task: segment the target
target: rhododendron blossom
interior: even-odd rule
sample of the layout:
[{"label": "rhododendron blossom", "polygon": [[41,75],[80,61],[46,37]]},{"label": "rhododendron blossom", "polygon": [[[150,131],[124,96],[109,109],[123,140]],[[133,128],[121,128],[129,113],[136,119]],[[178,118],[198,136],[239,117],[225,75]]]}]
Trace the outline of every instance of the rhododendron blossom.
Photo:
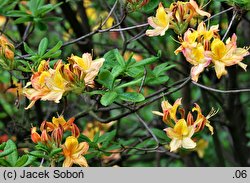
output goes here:
[{"label": "rhododendron blossom", "polygon": [[186,118],[185,114],[185,110],[181,107],[181,98],[180,98],[175,101],[174,105],[172,105],[167,101],[162,101],[162,107],[163,113],[157,111],[153,111],[154,114],[159,115],[163,117],[163,121],[169,126],[165,129],[167,136],[171,139],[170,146],[170,151],[175,151],[181,147],[185,148],[186,149],[192,149],[196,147],[196,144],[192,138],[193,135],[198,132],[203,130],[206,125],[212,134],[213,134],[213,128],[208,120],[209,119],[217,113],[217,111],[211,110],[211,112],[205,117],[202,113],[200,106],[197,104],[193,107],[192,112],[196,112],[196,119],[194,119],[193,115],[190,111],[187,116]]},{"label": "rhododendron blossom", "polygon": [[149,17],[148,20],[149,25],[153,27],[155,29],[151,30],[147,30],[146,33],[146,35],[151,36],[156,36],[160,35],[161,36],[165,35],[165,33],[169,27],[170,18],[169,14],[167,14],[162,4],[163,3],[160,3],[158,8],[156,12],[156,16],[154,17]]},{"label": "rhododendron blossom", "polygon": [[104,62],[104,58],[97,59],[96,61],[92,61],[92,57],[89,53],[85,53],[81,58],[77,56],[72,55],[68,60],[70,64],[65,64],[60,60],[55,64],[53,69],[49,67],[49,63],[46,61],[42,61],[38,67],[38,71],[33,74],[31,78],[31,81],[27,83],[23,90],[24,95],[32,102],[25,108],[27,109],[31,108],[38,99],[43,100],[54,101],[55,103],[59,103],[63,95],[64,95],[68,92],[72,91],[76,93],[80,93],[84,91],[85,86],[94,87],[94,80]]},{"label": "rhododendron blossom", "polygon": [[74,164],[77,164],[83,167],[88,167],[88,164],[84,156],[87,152],[89,148],[89,147],[88,143],[84,142],[79,143],[77,139],[73,136],[68,136],[70,137],[67,137],[64,145],[62,145],[63,150],[63,154],[65,157],[65,159],[63,163],[63,167],[70,167]]}]

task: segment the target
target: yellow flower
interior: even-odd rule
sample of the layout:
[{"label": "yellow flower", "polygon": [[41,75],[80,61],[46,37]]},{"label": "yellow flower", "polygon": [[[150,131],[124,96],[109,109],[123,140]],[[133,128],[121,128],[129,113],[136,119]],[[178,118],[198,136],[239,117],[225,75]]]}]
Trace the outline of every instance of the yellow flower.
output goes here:
[{"label": "yellow flower", "polygon": [[[55,70],[53,69],[49,69],[44,61],[42,61],[37,69],[41,71],[40,73],[39,71],[34,73],[31,78],[31,82],[28,82],[25,87],[24,86],[23,92],[28,99],[32,101],[31,102],[25,109],[29,109],[30,108],[34,105],[36,101],[40,99],[44,101],[48,100],[49,101],[53,101],[57,103],[59,103],[63,95],[67,90],[66,86],[67,86],[68,82],[62,77],[59,70],[61,66],[61,63],[57,64],[57,66]],[[32,89],[27,87],[32,86]]]},{"label": "yellow flower", "polygon": [[214,26],[211,26],[209,30],[207,30],[205,25],[202,21],[198,26],[197,30],[190,29],[186,31],[184,35],[183,40],[180,38],[181,42],[181,46],[175,50],[175,54],[182,52],[188,62],[193,65],[190,72],[191,78],[193,81],[197,82],[198,80],[199,75],[203,72],[205,68],[209,66],[212,60],[210,56],[208,56],[209,50],[210,40],[213,38],[217,38],[218,36],[218,25]]},{"label": "yellow flower", "polygon": [[210,51],[207,55],[212,58],[212,62],[214,63],[215,71],[218,79],[220,79],[222,75],[226,75],[227,73],[225,67],[230,66],[237,64],[241,67],[246,71],[246,69],[247,65],[241,62],[245,56],[249,55],[248,49],[241,48],[237,48],[236,42],[237,38],[237,37],[234,33],[231,40],[230,41],[230,37],[226,42],[226,44],[225,44],[219,39],[218,38],[213,40],[211,44],[211,53]]},{"label": "yellow flower", "polygon": [[190,0],[189,4],[190,4],[196,13],[198,15],[210,17],[211,15],[211,14],[200,9],[198,5],[194,0]]},{"label": "yellow flower", "polygon": [[88,165],[88,164],[84,156],[82,155],[86,154],[89,148],[89,147],[88,143],[84,142],[79,143],[76,137],[72,136],[68,136],[70,137],[67,137],[64,145],[62,146],[63,150],[63,154],[65,157],[65,159],[63,163],[63,167],[70,167],[74,164],[77,164],[83,167],[87,167]]},{"label": "yellow flower", "polygon": [[49,132],[54,131],[58,129],[62,128],[63,132],[64,131],[68,130],[72,132],[72,136],[78,137],[80,134],[79,128],[74,124],[75,117],[74,119],[74,117],[70,118],[66,123],[66,121],[63,116],[59,116],[58,118],[54,117],[52,118],[52,122],[47,122],[46,120],[42,127],[41,125],[41,130],[45,129]]},{"label": "yellow flower", "polygon": [[168,29],[169,27],[170,17],[166,12],[162,4],[163,3],[160,3],[156,12],[156,17],[149,17],[148,20],[149,25],[153,27],[155,29],[151,30],[147,30],[146,33],[147,36],[156,36],[160,35],[161,36],[165,35],[165,33]]},{"label": "yellow flower", "polygon": [[81,58],[72,54],[70,58],[68,58],[69,63],[72,64],[74,69],[77,69],[81,72],[79,73],[75,73],[78,77],[80,80],[84,80],[86,86],[94,87],[93,86],[95,77],[96,77],[105,60],[104,58],[101,58],[93,61],[92,58],[91,54],[87,53],[84,53]]},{"label": "yellow flower", "polygon": [[196,151],[199,157],[199,158],[203,158],[205,153],[205,150],[208,146],[208,141],[204,140],[205,139],[200,139],[197,143],[196,147],[195,147],[194,151]]},{"label": "yellow flower", "polygon": [[197,113],[197,117],[195,121],[190,123],[193,124],[194,124],[196,129],[195,131],[197,132],[202,130],[204,127],[204,126],[208,127],[208,128],[211,133],[212,136],[214,132],[213,129],[214,128],[210,125],[210,121],[208,121],[208,119],[215,115],[218,111],[215,111],[212,107],[212,109],[209,114],[209,115],[205,117],[202,113],[200,106],[197,104],[195,104],[195,106],[192,110],[192,112],[196,111]]},{"label": "yellow flower", "polygon": [[193,126],[188,126],[185,120],[184,119],[180,119],[175,125],[174,128],[168,128],[164,129],[166,132],[168,137],[172,139],[170,143],[170,152],[175,151],[181,147],[185,148],[186,149],[191,149],[195,148],[196,144],[191,138],[193,135],[195,131],[195,127]]},{"label": "yellow flower", "polygon": [[6,20],[6,17],[5,16],[1,16],[0,14],[0,27],[1,27],[5,24]]},{"label": "yellow flower", "polygon": [[113,125],[117,122],[116,121],[112,121],[108,123],[105,123],[105,124],[98,121],[91,121],[87,123],[85,128],[83,132],[81,133],[86,136],[91,140],[93,140],[95,135],[97,134],[95,133],[100,133],[100,135],[102,135],[110,129],[112,125]]},{"label": "yellow flower", "polygon": [[173,106],[167,101],[162,101],[161,105],[163,112],[163,113],[156,111],[151,111],[155,114],[163,117],[163,121],[170,126],[172,126],[173,128],[174,125],[172,121],[173,120],[175,124],[178,120],[176,117],[177,110],[180,105],[181,105],[181,101],[182,99],[180,98],[178,99],[177,99],[173,105]]}]

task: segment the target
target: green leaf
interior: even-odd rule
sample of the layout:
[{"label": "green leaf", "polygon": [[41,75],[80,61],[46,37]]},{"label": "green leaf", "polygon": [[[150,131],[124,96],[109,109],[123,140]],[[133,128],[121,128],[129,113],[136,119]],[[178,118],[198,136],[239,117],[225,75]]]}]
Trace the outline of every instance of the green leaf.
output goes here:
[{"label": "green leaf", "polygon": [[116,130],[112,130],[114,131],[104,133],[102,136],[100,136],[97,142],[98,143],[106,142],[110,142],[115,136],[116,134]]},{"label": "green leaf", "polygon": [[96,158],[98,156],[99,152],[92,152],[89,154],[87,154],[83,156],[87,159],[85,160],[91,160],[89,159]]},{"label": "green leaf", "polygon": [[12,146],[12,143],[10,141],[12,140],[8,140],[4,148],[3,152],[0,152],[0,158],[3,157],[4,157],[10,154],[15,151],[16,147]]},{"label": "green leaf", "polygon": [[24,42],[24,49],[28,54],[33,55],[36,53]]},{"label": "green leaf", "polygon": [[116,87],[116,89],[122,88],[130,86],[134,86],[140,83],[141,83],[142,79],[142,78],[128,82],[124,84],[122,84]]},{"label": "green leaf", "polygon": [[33,156],[28,155],[28,159],[25,164],[21,165],[24,167],[28,166],[34,162],[37,158]]},{"label": "green leaf", "polygon": [[12,17],[21,17],[29,15],[29,14],[26,13],[26,12],[18,10],[11,10],[13,11],[9,11],[7,14],[7,16]]},{"label": "green leaf", "polygon": [[165,134],[167,133],[162,130],[160,130],[156,128],[153,128],[151,129],[157,138],[164,140],[169,140],[168,136]]},{"label": "green leaf", "polygon": [[54,53],[58,50],[60,49],[63,44],[62,41],[59,41],[57,44],[46,53],[42,56],[49,58],[47,57],[51,57],[49,56]]},{"label": "green leaf", "polygon": [[115,78],[122,74],[124,71],[125,70],[124,67],[121,66],[121,65],[117,65],[112,69],[111,73],[113,76]]},{"label": "green leaf", "polygon": [[105,69],[102,69],[98,76],[98,80],[97,81],[104,86],[109,89],[112,90],[113,86],[114,78],[112,74],[110,73],[111,72]]},{"label": "green leaf", "polygon": [[103,95],[101,99],[101,101],[100,101],[103,106],[107,106],[113,103],[117,97],[119,95],[114,91],[109,91]]},{"label": "green leaf", "polygon": [[4,151],[9,149],[13,149],[13,151],[9,154],[6,156],[6,160],[13,166],[15,166],[16,163],[18,159],[18,154],[16,145],[12,140],[8,140],[6,145]]},{"label": "green leaf", "polygon": [[108,52],[104,55],[104,57],[106,61],[104,63],[104,68],[112,68],[116,66],[118,64],[124,68],[125,68],[126,64],[125,65],[125,61],[122,56],[118,50],[119,49],[115,49],[113,50],[112,50]]},{"label": "green leaf", "polygon": [[82,134],[81,133],[78,139],[79,142],[85,142],[90,143],[91,141],[88,137]]},{"label": "green leaf", "polygon": [[121,66],[125,67],[126,63],[125,65],[125,60],[124,59],[117,48],[116,50],[115,48],[114,52],[116,59]]},{"label": "green leaf", "polygon": [[18,159],[15,165],[15,167],[21,167],[28,161],[29,157],[28,155],[24,155]]},{"label": "green leaf", "polygon": [[140,102],[144,100],[145,100],[145,98],[141,93],[131,92],[127,92],[125,93],[121,93],[118,95],[121,100],[133,102]]},{"label": "green leaf", "polygon": [[0,150],[3,150],[6,145],[6,142],[3,142],[0,146]]},{"label": "green leaf", "polygon": [[129,67],[126,72],[127,75],[132,77],[135,78],[142,77],[144,72],[144,67],[143,66],[141,67]]},{"label": "green leaf", "polygon": [[150,64],[151,64],[155,62],[160,58],[156,57],[152,57],[150,58],[149,58],[142,60],[138,62],[137,62],[130,67],[133,67],[144,66]]},{"label": "green leaf", "polygon": [[11,167],[10,163],[5,159],[1,158],[0,159],[0,165],[6,167]]},{"label": "green leaf", "polygon": [[31,155],[38,158],[47,158],[48,160],[48,156],[47,156],[43,153],[40,151],[33,151],[28,153],[30,154],[28,155]]},{"label": "green leaf", "polygon": [[60,56],[62,51],[60,50],[57,51],[47,56],[42,55],[44,56],[42,56],[43,59],[48,58],[56,58]]},{"label": "green leaf", "polygon": [[46,37],[42,39],[39,45],[38,50],[38,55],[40,56],[44,55],[45,52],[48,47],[48,40]]},{"label": "green leaf", "polygon": [[162,64],[161,64],[155,67],[153,71],[153,72],[156,77],[160,75],[164,72],[169,70],[175,67],[177,65],[169,65],[169,63],[164,63]]},{"label": "green leaf", "polygon": [[50,152],[49,157],[52,157],[57,154],[61,152],[62,152],[62,148],[57,148],[55,149],[54,149]]},{"label": "green leaf", "polygon": [[93,142],[96,144],[99,138],[100,134],[99,130],[95,135],[93,139]]},{"label": "green leaf", "polygon": [[35,15],[38,8],[38,7],[42,5],[43,1],[41,0],[30,0],[30,2],[28,4],[29,8],[31,11],[33,15]]},{"label": "green leaf", "polygon": [[24,16],[26,17],[20,17],[15,20],[14,23],[19,24],[32,21],[33,19],[33,18],[29,16]]},{"label": "green leaf", "polygon": [[150,85],[158,85],[166,83],[169,79],[170,78],[166,75],[161,76],[155,77],[154,77],[147,80],[146,83]]}]

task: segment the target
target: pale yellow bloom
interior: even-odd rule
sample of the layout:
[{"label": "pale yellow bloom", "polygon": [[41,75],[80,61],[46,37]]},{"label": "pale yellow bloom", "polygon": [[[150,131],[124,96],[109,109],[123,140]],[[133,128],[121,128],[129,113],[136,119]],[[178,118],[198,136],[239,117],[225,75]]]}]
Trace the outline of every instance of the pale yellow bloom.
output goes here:
[{"label": "pale yellow bloom", "polygon": [[77,139],[73,136],[68,136],[70,137],[67,137],[64,145],[62,146],[63,150],[63,154],[65,157],[65,159],[63,163],[63,167],[70,167],[74,164],[77,164],[83,167],[88,167],[88,164],[84,156],[87,152],[89,148],[89,147],[88,143],[84,142],[79,143]]},{"label": "pale yellow bloom", "polygon": [[148,20],[149,25],[153,27],[154,29],[146,31],[146,35],[151,36],[156,36],[160,35],[161,36],[165,35],[165,33],[168,29],[169,27],[170,17],[166,12],[162,4],[163,3],[160,3],[156,12],[156,16],[154,17],[149,17]]},{"label": "pale yellow bloom", "polygon": [[179,106],[181,105],[181,100],[182,100],[180,97],[179,100],[178,98],[172,106],[168,101],[162,101],[161,105],[163,112],[163,113],[156,111],[151,111],[155,114],[163,117],[163,121],[167,124],[173,127],[175,125],[172,123],[172,119],[175,122],[179,121],[178,120],[176,116],[177,111]]},{"label": "pale yellow bloom", "polygon": [[188,62],[193,65],[190,72],[191,78],[193,81],[197,82],[200,74],[204,71],[204,69],[210,65],[212,59],[208,55],[208,54],[210,47],[210,40],[213,38],[217,38],[218,36],[218,25],[210,27],[208,31],[203,21],[198,26],[197,30],[190,29],[186,31],[184,35],[183,40],[181,38],[181,46],[175,50],[175,54],[182,52]]},{"label": "pale yellow bloom", "polygon": [[[59,71],[60,65],[61,64],[58,64],[56,69],[49,69],[47,63],[44,61],[42,61],[39,66],[38,69],[39,71],[34,73],[31,78],[31,82],[28,82],[24,88],[23,87],[23,91],[24,95],[32,102],[24,109],[28,109],[30,108],[34,105],[36,101],[40,99],[44,101],[48,100],[49,101],[53,101],[57,103],[59,103],[63,95],[66,91],[67,90],[66,85],[69,83],[65,80],[64,80]],[[32,86],[32,89],[27,87]]]},{"label": "pale yellow bloom", "polygon": [[195,148],[196,144],[191,138],[193,135],[195,131],[195,127],[193,126],[187,126],[187,124],[185,120],[184,119],[180,119],[175,125],[174,128],[168,128],[164,129],[166,132],[168,136],[168,137],[172,139],[170,143],[170,152],[175,151],[181,147],[185,148],[186,149],[191,149]]},{"label": "pale yellow bloom", "polygon": [[219,78],[220,79],[222,75],[226,75],[227,73],[225,67],[230,66],[237,64],[241,67],[246,71],[246,69],[247,65],[241,62],[245,56],[249,55],[248,49],[241,48],[237,48],[236,42],[237,38],[235,34],[233,34],[232,39],[229,38],[226,42],[226,44],[225,44],[219,39],[214,39],[211,44],[211,53],[210,51],[207,55],[212,58],[212,62],[214,63],[215,71],[218,79]]},{"label": "pale yellow bloom", "polygon": [[196,151],[199,157],[199,158],[203,158],[205,153],[205,149],[207,149],[208,145],[208,141],[204,140],[205,139],[200,139],[197,143],[196,147],[195,147],[194,151]]},{"label": "pale yellow bloom", "polygon": [[67,60],[74,66],[72,67],[78,69],[81,71],[80,74],[79,78],[84,80],[86,86],[93,86],[95,77],[96,77],[105,60],[104,58],[97,59],[93,61],[92,58],[91,54],[87,53],[83,53],[82,58],[77,56],[71,55],[71,57]]}]

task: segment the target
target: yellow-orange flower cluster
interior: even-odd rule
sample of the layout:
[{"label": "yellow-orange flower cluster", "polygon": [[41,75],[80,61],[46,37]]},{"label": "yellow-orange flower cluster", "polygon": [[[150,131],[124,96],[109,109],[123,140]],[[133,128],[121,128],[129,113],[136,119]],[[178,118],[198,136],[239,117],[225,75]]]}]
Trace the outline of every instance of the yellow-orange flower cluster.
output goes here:
[{"label": "yellow-orange flower cluster", "polygon": [[34,143],[36,143],[40,142],[45,144],[49,146],[55,145],[58,147],[60,147],[64,131],[71,131],[72,136],[77,137],[75,138],[79,137],[80,133],[79,129],[74,123],[75,118],[70,118],[66,123],[66,121],[63,116],[61,116],[57,118],[55,117],[52,118],[52,122],[44,121],[42,123],[40,127],[41,135],[37,133],[37,131],[36,127],[32,127],[31,130],[31,138]]},{"label": "yellow-orange flower cluster", "polygon": [[188,26],[193,19],[198,16],[204,16],[209,17],[211,16],[208,12],[202,11],[194,0],[190,0],[189,2],[185,2],[179,1],[172,3],[169,8],[164,8],[162,4],[163,3],[160,3],[156,12],[156,16],[154,17],[149,17],[148,20],[149,25],[153,27],[154,29],[146,31],[146,35],[151,36],[156,36],[160,35],[161,36],[165,35],[165,32],[170,28],[174,30],[177,34],[182,34],[186,31]]},{"label": "yellow-orange flower cluster", "polygon": [[245,56],[249,55],[248,49],[242,48],[237,48],[236,39],[237,41],[237,37],[234,33],[231,39],[230,37],[226,42],[226,44],[221,40],[218,33],[219,29],[218,30],[218,25],[211,26],[209,30],[206,27],[204,22],[201,22],[196,30],[189,28],[185,33],[183,38],[180,38],[181,46],[174,52],[177,54],[180,52],[182,52],[188,62],[194,66],[191,69],[191,77],[193,81],[197,82],[199,77],[200,73],[204,71],[205,68],[211,65],[214,66],[217,77],[220,79],[222,75],[226,75],[227,73],[225,67],[230,66],[237,64],[245,70],[246,70],[247,65],[241,62]]},{"label": "yellow-orange flower cluster", "polygon": [[[167,101],[163,101],[161,105],[162,107],[163,113],[157,111],[153,111],[154,114],[159,115],[163,117],[163,120],[169,127],[163,130],[166,131],[167,135],[171,140],[170,145],[170,151],[175,151],[181,147],[185,148],[186,149],[193,149],[196,147],[196,143],[192,138],[193,135],[198,132],[203,130],[206,125],[212,134],[213,134],[213,128],[210,124],[210,123],[208,119],[210,118],[217,113],[213,110],[205,117],[202,113],[202,112],[198,104],[197,104],[193,107],[192,112],[196,111],[197,115],[196,119],[194,119],[193,115],[190,111],[188,114],[186,119],[185,116],[185,111],[184,109],[180,107],[181,103],[181,98],[176,100],[173,106]],[[176,117],[180,114],[180,118]],[[179,112],[179,114],[176,113]]]},{"label": "yellow-orange flower cluster", "polygon": [[72,55],[68,60],[69,63],[65,64],[61,61],[59,61],[55,64],[53,69],[49,67],[49,62],[44,60],[39,64],[38,71],[33,74],[30,83],[29,81],[23,90],[24,95],[32,102],[25,108],[27,109],[31,108],[37,100],[52,101],[59,103],[62,96],[66,94],[67,92],[72,91],[76,93],[81,93],[87,85],[89,87],[94,87],[94,80],[104,62],[104,58],[102,58],[92,61],[92,57],[89,53],[85,53],[80,57]]},{"label": "yellow-orange flower cluster", "polygon": [[76,137],[72,136],[68,136],[70,137],[67,137],[65,142],[63,146],[62,144],[63,152],[64,157],[65,155],[65,159],[63,163],[63,167],[70,167],[74,164],[77,164],[83,167],[88,167],[88,164],[84,156],[87,152],[89,148],[89,147],[88,143],[84,142],[79,143]]},{"label": "yellow-orange flower cluster", "polygon": [[14,54],[15,48],[13,44],[9,42],[9,41],[5,36],[1,35],[0,38],[0,66],[1,66],[5,69],[11,70],[12,68],[13,70],[14,64]]}]

